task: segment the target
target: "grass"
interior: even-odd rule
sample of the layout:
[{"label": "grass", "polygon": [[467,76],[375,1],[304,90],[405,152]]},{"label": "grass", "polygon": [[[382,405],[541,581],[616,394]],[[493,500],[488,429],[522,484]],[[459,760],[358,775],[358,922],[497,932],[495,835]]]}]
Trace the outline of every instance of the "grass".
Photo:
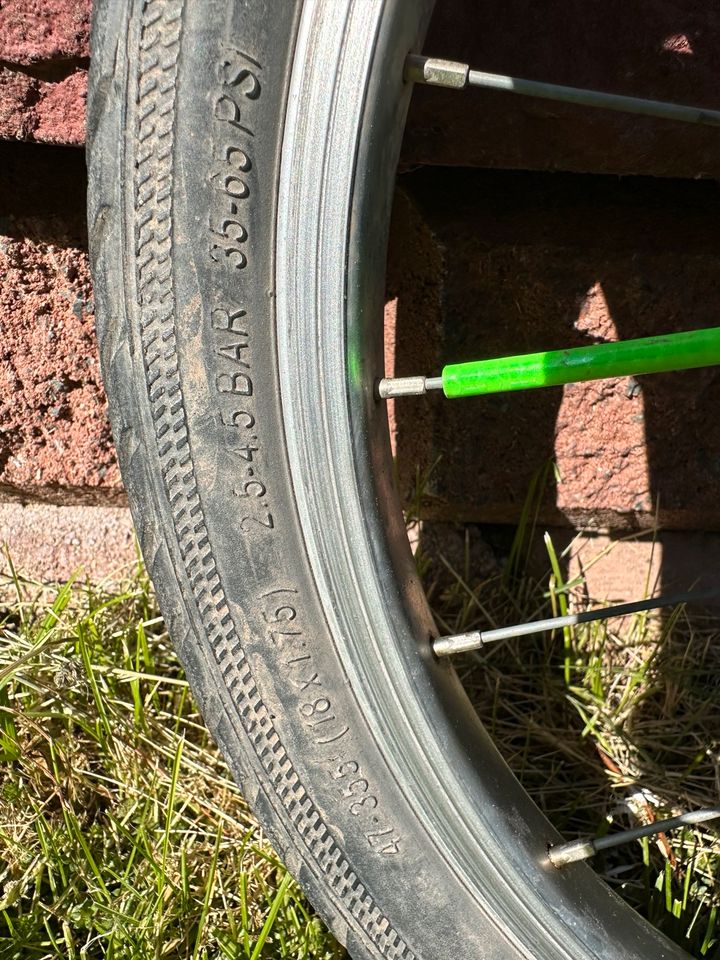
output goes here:
[{"label": "grass", "polygon": [[[267,843],[204,728],[166,634],[146,576],[140,568],[122,590],[75,582],[54,590],[13,577],[1,586],[0,621],[0,960],[182,958],[187,960],[336,959],[346,956],[316,916]],[[601,833],[717,802],[720,783],[720,645],[716,625],[678,611],[663,619],[646,613],[626,620],[620,632],[617,620],[498,644],[456,661],[464,684],[512,769],[566,837]],[[564,582],[565,561],[546,537],[547,573],[536,580],[527,572],[535,512],[529,504],[513,543],[491,551],[474,527],[434,536],[432,524],[416,527],[418,564],[441,630],[453,633],[576,609],[587,602],[583,581]],[[699,959],[720,958],[719,886],[720,840],[711,828],[687,830],[624,847],[595,859],[594,866],[623,897]]]},{"label": "grass", "polygon": [[[720,642],[717,618],[689,617],[682,608],[668,614],[653,613],[566,629],[556,636],[538,635],[494,644],[455,662],[467,691],[512,770],[566,838],[598,835],[694,809],[718,805],[720,784]],[[469,528],[438,537],[429,529],[418,560],[441,631],[454,634],[583,609],[588,602],[583,581],[564,582],[564,560],[546,534],[547,572],[536,579],[528,573],[529,540],[534,528],[530,510],[513,543],[504,552],[503,563],[489,564],[486,556],[483,575],[476,574],[480,530]],[[675,832],[616,849],[594,859],[593,866],[619,894],[696,958],[720,958],[720,838],[712,826]]]},{"label": "grass", "polygon": [[266,841],[205,730],[159,617],[147,579],[141,570],[122,591],[72,582],[53,592],[15,577],[3,585],[4,602],[0,606],[0,960],[90,960],[95,957],[110,960],[251,960],[285,958],[337,959],[346,956],[323,926]]}]

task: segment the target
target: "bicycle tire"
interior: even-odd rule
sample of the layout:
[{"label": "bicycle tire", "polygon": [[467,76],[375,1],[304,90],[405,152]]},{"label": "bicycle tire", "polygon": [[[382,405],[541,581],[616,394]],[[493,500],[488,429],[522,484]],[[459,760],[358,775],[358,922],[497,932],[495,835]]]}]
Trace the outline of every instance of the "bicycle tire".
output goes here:
[{"label": "bicycle tire", "polygon": [[373,380],[380,372],[382,283],[392,184],[409,90],[402,80],[405,54],[418,48],[432,4],[382,0],[310,0],[269,5],[266,0],[102,0],[95,4],[88,122],[90,239],[102,366],[119,461],[143,552],[170,632],[210,730],[280,855],[353,958],[558,957],[677,957],[685,955],[633,914],[582,863],[558,872],[547,864],[546,847],[558,837],[520,789],[478,723],[451,668],[434,660],[428,641],[435,631],[417,580],[392,486],[386,417],[374,397]]}]

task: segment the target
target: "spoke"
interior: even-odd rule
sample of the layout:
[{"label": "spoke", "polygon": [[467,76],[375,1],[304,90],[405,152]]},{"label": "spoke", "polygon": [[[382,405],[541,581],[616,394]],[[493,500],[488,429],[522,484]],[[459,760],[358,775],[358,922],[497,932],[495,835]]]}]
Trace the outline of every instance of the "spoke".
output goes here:
[{"label": "spoke", "polygon": [[479,649],[490,643],[511,638],[530,635],[596,621],[625,616],[636,613],[691,602],[703,602],[720,596],[720,587],[712,590],[691,592],[674,595],[667,595],[578,613],[483,631],[476,631],[437,638],[433,643],[433,651],[437,656],[441,657]]},{"label": "spoke", "polygon": [[442,388],[446,397],[451,398],[497,393],[618,377],[689,369],[720,364],[720,327],[573,348],[445,365],[441,377],[384,378],[378,385],[379,397],[384,398],[424,393],[429,390]]},{"label": "spoke", "polygon": [[469,86],[475,86],[533,97],[684,122],[720,126],[720,111],[706,108],[639,98],[529,80],[470,69],[468,64],[411,54],[407,59],[405,72],[408,80],[421,83],[459,89]]},{"label": "spoke", "polygon": [[550,847],[548,857],[551,863],[558,868],[577,861],[591,858],[600,851],[621,845],[644,837],[667,832],[681,826],[703,823],[720,818],[720,807],[713,807],[692,812],[623,831],[615,834],[589,839],[582,839]]}]

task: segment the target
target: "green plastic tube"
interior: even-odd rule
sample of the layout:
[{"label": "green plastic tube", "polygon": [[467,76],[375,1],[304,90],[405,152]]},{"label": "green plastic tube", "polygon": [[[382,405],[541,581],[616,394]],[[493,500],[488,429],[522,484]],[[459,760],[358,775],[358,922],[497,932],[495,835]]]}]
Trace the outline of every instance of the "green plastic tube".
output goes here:
[{"label": "green plastic tube", "polygon": [[617,377],[695,368],[720,364],[720,327],[598,345],[447,365],[442,372],[442,386],[446,397],[452,398],[511,391]]}]

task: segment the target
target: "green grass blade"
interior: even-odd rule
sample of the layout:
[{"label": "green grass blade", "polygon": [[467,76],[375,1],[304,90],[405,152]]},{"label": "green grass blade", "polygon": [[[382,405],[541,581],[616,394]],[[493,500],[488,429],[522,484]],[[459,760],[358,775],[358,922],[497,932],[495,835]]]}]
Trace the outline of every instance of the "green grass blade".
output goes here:
[{"label": "green grass blade", "polygon": [[285,872],[282,880],[275,894],[269,911],[254,947],[250,960],[259,960],[266,942],[272,931],[277,919],[280,910],[283,905],[287,892],[293,881],[289,873]]}]

